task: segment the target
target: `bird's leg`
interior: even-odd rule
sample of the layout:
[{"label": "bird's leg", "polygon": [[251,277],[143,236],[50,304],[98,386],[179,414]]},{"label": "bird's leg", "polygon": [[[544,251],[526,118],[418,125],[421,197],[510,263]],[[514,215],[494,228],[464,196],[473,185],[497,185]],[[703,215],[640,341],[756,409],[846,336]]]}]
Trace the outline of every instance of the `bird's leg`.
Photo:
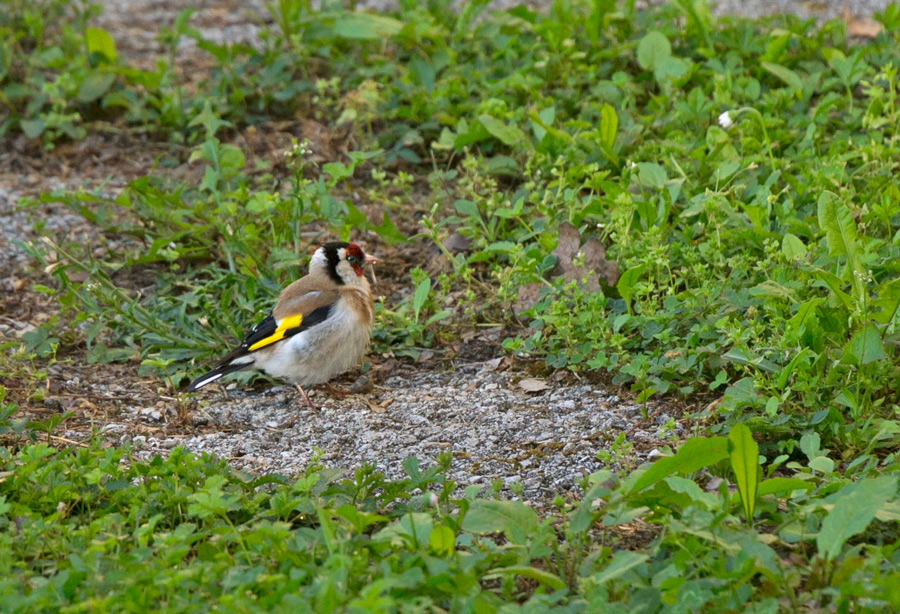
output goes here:
[{"label": "bird's leg", "polygon": [[313,410],[318,409],[312,403],[309,399],[306,393],[303,389],[299,384],[294,384],[304,399],[309,408]]}]

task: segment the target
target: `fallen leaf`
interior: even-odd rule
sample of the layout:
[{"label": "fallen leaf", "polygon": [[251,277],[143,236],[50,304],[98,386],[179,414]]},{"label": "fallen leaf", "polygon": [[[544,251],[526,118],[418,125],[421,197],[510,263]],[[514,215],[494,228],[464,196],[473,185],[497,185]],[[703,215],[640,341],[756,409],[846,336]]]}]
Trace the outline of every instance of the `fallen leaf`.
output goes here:
[{"label": "fallen leaf", "polygon": [[541,289],[545,285],[534,282],[519,287],[513,307],[516,314],[520,314],[531,308],[538,299]]},{"label": "fallen leaf", "polygon": [[488,372],[496,371],[504,360],[505,357],[499,357],[494,359],[486,361],[483,364],[482,371],[490,371]]},{"label": "fallen leaf", "polygon": [[422,363],[430,361],[435,355],[433,351],[429,350],[425,350],[421,352],[416,360],[417,363]]},{"label": "fallen leaf", "polygon": [[705,490],[712,492],[717,492],[720,484],[723,482],[723,479],[718,477],[713,477],[707,482],[705,486]]},{"label": "fallen leaf", "polygon": [[443,240],[443,245],[450,253],[454,254],[467,252],[471,244],[471,240],[457,232],[453,232]]},{"label": "fallen leaf", "polygon": [[[567,281],[575,281],[579,283],[586,279],[585,288],[592,293],[601,290],[601,278],[606,286],[614,286],[619,278],[618,263],[606,260],[605,247],[596,237],[590,237],[582,245],[582,239],[577,228],[565,221],[558,227],[558,244],[552,255],[557,256],[557,264],[553,273],[557,276],[561,276]],[[576,260],[581,260],[584,264],[576,264]]]},{"label": "fallen leaf", "polygon": [[858,18],[851,14],[845,5],[841,15],[846,24],[847,36],[863,38],[874,38],[884,30],[883,24],[869,17],[864,17]]},{"label": "fallen leaf", "polygon": [[528,378],[519,381],[519,386],[525,393],[537,393],[549,389],[550,386],[543,380]]}]

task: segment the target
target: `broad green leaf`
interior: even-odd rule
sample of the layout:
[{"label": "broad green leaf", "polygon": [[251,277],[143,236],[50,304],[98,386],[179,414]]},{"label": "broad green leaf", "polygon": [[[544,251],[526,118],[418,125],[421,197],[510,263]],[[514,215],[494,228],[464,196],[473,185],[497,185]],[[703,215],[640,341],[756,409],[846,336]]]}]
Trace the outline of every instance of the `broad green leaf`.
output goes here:
[{"label": "broad green leaf", "polygon": [[388,521],[387,517],[380,515],[363,511],[358,509],[354,506],[345,504],[339,507],[336,511],[336,515],[348,521],[355,530],[357,534],[361,534],[371,525]]},{"label": "broad green leaf", "polygon": [[796,478],[788,478],[780,477],[778,478],[773,478],[760,482],[757,492],[758,496],[787,492],[791,492],[797,490],[804,490],[808,491],[814,489],[815,485],[807,481]]},{"label": "broad green leaf", "polygon": [[791,233],[786,233],[783,238],[782,245],[782,252],[788,259],[805,259],[808,251],[807,248],[800,238]]},{"label": "broad green leaf", "polygon": [[626,304],[629,314],[632,314],[631,300],[634,293],[634,287],[637,281],[643,273],[646,265],[642,264],[625,271],[617,282],[616,287]]},{"label": "broad green leaf", "polygon": [[[847,348],[855,361],[853,364],[864,365],[887,358],[879,332],[874,324],[870,323],[855,333],[848,344]],[[846,350],[844,355],[847,356]]]},{"label": "broad green leaf", "polygon": [[820,298],[814,298],[799,305],[796,314],[788,321],[788,325],[794,330],[798,330],[809,319],[815,317],[816,309],[825,301]]},{"label": "broad green leaf", "polygon": [[91,27],[85,30],[85,40],[89,54],[97,53],[103,56],[110,62],[116,61],[116,52],[114,39],[108,32],[100,28]]},{"label": "broad green leaf", "polygon": [[826,456],[818,456],[811,459],[808,463],[809,468],[826,476],[830,475],[834,470],[834,461]]},{"label": "broad green leaf", "polygon": [[667,174],[664,168],[658,164],[654,163],[647,163],[643,162],[638,164],[639,171],[638,178],[641,185],[652,188],[659,189],[663,188],[668,178]]},{"label": "broad green leaf", "polygon": [[421,512],[411,512],[396,520],[373,535],[372,540],[378,542],[388,542],[395,545],[400,545],[410,542],[419,546],[430,545],[430,539],[433,528],[433,519],[429,514]]},{"label": "broad green leaf", "polygon": [[383,15],[369,13],[348,11],[343,13],[334,21],[333,32],[338,36],[349,39],[366,40],[377,40],[391,37],[399,33],[404,26],[403,22]]},{"label": "broad green leaf", "polygon": [[872,315],[873,320],[882,324],[886,324],[892,321],[897,312],[900,307],[900,278],[882,284],[878,288],[878,298],[872,301],[872,304],[881,309]]},{"label": "broad green leaf", "polygon": [[484,248],[484,251],[489,252],[510,253],[517,249],[520,246],[518,244],[510,241],[498,241],[491,243]]},{"label": "broad green leaf", "polygon": [[219,165],[223,178],[230,178],[236,175],[245,164],[245,157],[243,151],[239,147],[229,144],[221,145]]},{"label": "broad green leaf", "polygon": [[606,147],[612,149],[614,145],[618,128],[618,117],[614,108],[608,104],[604,104],[601,109],[600,126],[600,131],[601,145]]},{"label": "broad green leaf", "polygon": [[846,486],[832,496],[836,501],[833,507],[822,523],[817,539],[817,546],[820,555],[829,561],[839,555],[843,544],[851,537],[865,530],[876,514],[897,492],[898,481],[895,476],[882,476],[874,479],[869,479]]},{"label": "broad green leaf", "polygon": [[262,191],[255,194],[247,201],[246,206],[247,210],[254,213],[263,213],[268,212],[276,208],[279,204],[279,200],[277,196],[268,192]]},{"label": "broad green leaf", "polygon": [[389,245],[393,245],[407,241],[407,238],[398,230],[396,226],[390,218],[386,210],[383,214],[382,223],[379,225],[371,227],[378,235],[383,240]]},{"label": "broad green leaf", "polygon": [[757,489],[760,478],[760,467],[758,463],[759,448],[746,424],[740,423],[734,426],[729,433],[728,440],[729,455],[732,469],[735,475],[736,484],[742,503],[747,524],[752,524],[757,494]]},{"label": "broad green leaf", "polygon": [[664,83],[682,76],[689,70],[690,64],[686,61],[680,58],[670,56],[659,59],[654,67],[654,76],[659,83]]},{"label": "broad green leaf", "polygon": [[640,66],[646,70],[653,70],[665,60],[671,56],[671,44],[665,35],[658,31],[652,31],[643,37],[639,43],[637,49],[637,59]]},{"label": "broad green leaf", "polygon": [[92,70],[86,74],[80,85],[75,99],[80,103],[84,104],[92,102],[103,96],[108,91],[116,76],[112,73],[101,70]]},{"label": "broad green leaf", "polygon": [[718,497],[712,493],[704,491],[695,481],[685,478],[677,476],[669,476],[662,480],[673,492],[686,495],[695,503],[699,503],[708,509],[713,509],[718,507]]},{"label": "broad green leaf", "polygon": [[523,537],[530,536],[537,529],[539,522],[536,512],[530,507],[516,501],[501,501],[477,500],[472,503],[463,520],[462,527],[465,531],[476,533],[483,533],[504,532],[509,540],[515,531]]},{"label": "broad green leaf", "polygon": [[698,437],[686,441],[674,456],[662,458],[658,460],[638,478],[629,490],[629,493],[636,493],[670,475],[677,473],[686,474],[716,463],[728,456],[728,440],[722,437]]},{"label": "broad green leaf", "polygon": [[120,362],[125,362],[135,356],[138,352],[133,348],[126,347],[124,348],[109,348],[102,342],[96,343],[86,355],[86,360],[88,364],[106,364]]},{"label": "broad green leaf", "polygon": [[21,120],[19,124],[22,131],[25,136],[30,139],[36,138],[42,134],[45,128],[45,123],[43,119],[35,119],[33,120]]},{"label": "broad green leaf", "polygon": [[803,91],[803,82],[796,72],[779,64],[764,61],[760,64],[765,70],[782,81],[791,88],[797,91]]},{"label": "broad green leaf", "polygon": [[853,299],[850,295],[843,291],[842,287],[844,282],[838,277],[832,273],[815,267],[813,270],[814,275],[826,285],[831,291],[834,300],[842,305],[850,312],[854,309],[853,304]]},{"label": "broad green leaf", "polygon": [[454,206],[455,210],[459,213],[470,217],[479,218],[481,217],[480,211],[477,204],[471,200],[463,199],[459,199],[455,201]]},{"label": "broad green leaf", "polygon": [[440,524],[433,528],[429,536],[429,547],[434,554],[444,557],[453,555],[455,548],[455,535],[452,529],[446,525]]},{"label": "broad green leaf", "polygon": [[502,121],[489,115],[480,115],[478,119],[482,126],[493,136],[506,145],[511,146],[518,146],[526,141],[525,135],[518,127],[508,125]]},{"label": "broad green leaf", "polygon": [[556,575],[547,571],[541,570],[527,566],[511,566],[507,567],[493,569],[488,571],[484,578],[489,580],[500,576],[510,574],[532,579],[545,585],[555,591],[565,588],[566,584]]},{"label": "broad green leaf", "polygon": [[782,367],[764,358],[750,354],[741,348],[734,348],[723,355],[723,359],[743,365],[750,365],[767,372],[772,373],[781,373]]},{"label": "broad green leaf", "polygon": [[601,585],[609,581],[620,577],[628,571],[637,566],[645,562],[649,557],[645,554],[641,554],[626,550],[619,550],[614,556],[604,569],[591,577],[591,580],[596,584]]},{"label": "broad green leaf", "polygon": [[800,448],[810,461],[820,455],[821,436],[817,433],[813,432],[804,434],[800,439]]}]

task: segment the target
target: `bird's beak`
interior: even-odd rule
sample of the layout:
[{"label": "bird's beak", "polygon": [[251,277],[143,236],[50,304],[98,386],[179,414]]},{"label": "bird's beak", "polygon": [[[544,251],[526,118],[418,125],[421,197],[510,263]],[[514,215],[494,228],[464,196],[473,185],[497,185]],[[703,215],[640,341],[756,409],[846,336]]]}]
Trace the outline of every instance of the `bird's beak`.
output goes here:
[{"label": "bird's beak", "polygon": [[[373,265],[382,261],[378,258],[368,254],[364,255],[364,265]],[[372,282],[373,284],[377,284],[377,280],[373,266],[369,266],[369,270],[371,274]]]}]

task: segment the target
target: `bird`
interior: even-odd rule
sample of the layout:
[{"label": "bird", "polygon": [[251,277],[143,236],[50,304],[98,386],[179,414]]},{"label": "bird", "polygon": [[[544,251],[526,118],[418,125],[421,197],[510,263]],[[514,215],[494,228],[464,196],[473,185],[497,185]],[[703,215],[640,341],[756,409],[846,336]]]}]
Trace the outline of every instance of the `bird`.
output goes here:
[{"label": "bird", "polygon": [[284,288],[271,312],[249,330],[239,345],[222,357],[210,371],[194,380],[186,387],[185,392],[194,392],[232,372],[248,369],[256,369],[294,384],[310,408],[315,409],[304,389],[323,383],[357,365],[368,347],[374,320],[374,301],[371,287],[364,273],[364,268],[381,260],[366,254],[358,244],[351,242],[329,242],[317,247],[310,261],[308,274]]}]

